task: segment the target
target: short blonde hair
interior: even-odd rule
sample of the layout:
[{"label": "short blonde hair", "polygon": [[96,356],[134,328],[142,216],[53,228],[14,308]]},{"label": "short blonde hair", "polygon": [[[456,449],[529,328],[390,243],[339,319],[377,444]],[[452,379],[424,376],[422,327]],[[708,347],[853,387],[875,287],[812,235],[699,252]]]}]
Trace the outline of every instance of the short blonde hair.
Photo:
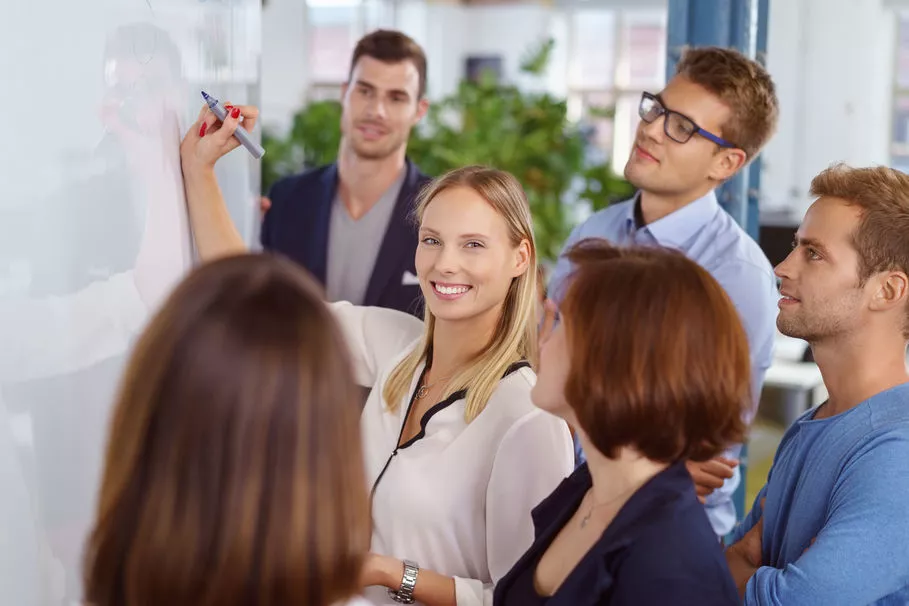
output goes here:
[{"label": "short blonde hair", "polygon": [[717,47],[700,47],[687,50],[677,65],[676,74],[685,78],[714,94],[730,109],[731,115],[721,129],[721,136],[745,152],[749,161],[755,157],[776,131],[779,112],[779,105],[774,84],[769,74],[763,66],[736,50]]},{"label": "short blonde hair", "polygon": [[[531,213],[524,191],[517,179],[507,172],[482,166],[468,166],[450,171],[432,182],[421,192],[416,208],[416,218],[421,221],[425,209],[440,192],[456,187],[466,187],[475,191],[505,219],[512,245],[517,246],[523,241],[528,241],[530,252],[528,269],[511,282],[496,330],[485,350],[465,369],[448,382],[443,398],[467,388],[465,418],[468,423],[482,412],[498,383],[512,364],[525,359],[535,368],[537,361],[537,343],[536,314],[538,303],[536,252]],[[424,313],[425,327],[422,343],[394,368],[385,384],[383,395],[387,407],[393,411],[403,402],[418,366],[425,360],[431,361],[435,318],[426,304]]]},{"label": "short blonde hair", "polygon": [[[818,174],[811,182],[810,195],[817,197],[835,197],[860,207],[862,211],[860,222],[853,235],[853,243],[859,255],[859,281],[861,285],[875,273],[894,270],[909,274],[909,175],[885,166],[857,168],[838,163]],[[907,305],[907,318],[903,328],[903,337],[909,339],[909,305]]]}]

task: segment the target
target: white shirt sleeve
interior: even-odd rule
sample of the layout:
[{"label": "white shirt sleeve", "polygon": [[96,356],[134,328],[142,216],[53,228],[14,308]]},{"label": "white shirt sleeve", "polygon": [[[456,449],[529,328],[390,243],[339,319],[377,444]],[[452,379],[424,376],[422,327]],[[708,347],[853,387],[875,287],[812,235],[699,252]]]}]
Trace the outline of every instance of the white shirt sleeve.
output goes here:
[{"label": "white shirt sleeve", "polygon": [[344,334],[351,357],[357,383],[363,386],[370,387],[374,385],[379,374],[386,366],[422,335],[424,328],[423,321],[407,313],[387,308],[354,305],[345,301],[329,304]]},{"label": "white shirt sleeve", "polygon": [[127,351],[134,336],[142,326],[148,313],[136,287],[132,271],[126,271],[103,281],[98,281],[73,294],[35,299],[12,300],[0,302],[0,382],[21,381],[71,372]]},{"label": "white shirt sleeve", "polygon": [[541,410],[535,410],[522,418],[512,426],[503,438],[496,455],[488,486],[486,503],[487,559],[492,583],[484,583],[480,580],[455,577],[456,603],[460,606],[492,606],[494,585],[506,574],[533,543],[534,529],[531,511],[544,499],[574,470],[574,454],[571,436],[567,426],[562,420]]}]

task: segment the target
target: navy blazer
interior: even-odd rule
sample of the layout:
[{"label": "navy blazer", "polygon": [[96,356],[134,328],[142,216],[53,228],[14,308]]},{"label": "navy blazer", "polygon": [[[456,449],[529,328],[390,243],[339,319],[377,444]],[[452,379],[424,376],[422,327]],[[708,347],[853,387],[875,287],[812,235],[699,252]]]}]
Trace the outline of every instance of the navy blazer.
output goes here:
[{"label": "navy blazer", "polygon": [[[338,183],[338,164],[332,164],[279,180],[270,190],[271,208],[265,213],[260,236],[263,249],[282,254],[301,264],[324,286],[326,282],[328,241],[331,213]],[[423,308],[420,288],[412,278],[405,278],[405,274],[415,275],[414,261],[417,243],[417,228],[412,215],[415,199],[421,189],[430,179],[407,159],[406,166],[407,172],[394,208],[365,294],[363,305],[396,309],[422,317]]]},{"label": "navy blazer", "polygon": [[739,604],[738,594],[728,568],[722,548],[696,495],[692,480],[683,463],[676,463],[656,475],[631,496],[597,542],[570,573],[552,597],[547,599],[536,595],[533,580],[537,564],[546,550],[577,509],[591,485],[591,476],[585,462],[532,512],[535,528],[535,541],[527,552],[497,584],[494,594],[494,606],[644,606],[668,604],[683,606],[731,606]]}]

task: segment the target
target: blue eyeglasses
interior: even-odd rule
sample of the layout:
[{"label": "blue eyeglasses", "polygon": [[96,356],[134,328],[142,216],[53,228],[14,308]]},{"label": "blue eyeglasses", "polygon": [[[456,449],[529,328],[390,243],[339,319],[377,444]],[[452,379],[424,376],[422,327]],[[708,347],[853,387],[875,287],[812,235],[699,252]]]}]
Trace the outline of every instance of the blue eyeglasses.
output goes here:
[{"label": "blue eyeglasses", "polygon": [[660,117],[665,115],[664,125],[664,132],[668,138],[682,144],[688,142],[696,133],[724,148],[737,148],[738,146],[721,138],[700,127],[692,120],[683,114],[666,108],[658,97],[648,92],[643,92],[639,108],[639,116],[645,123],[652,123]]}]

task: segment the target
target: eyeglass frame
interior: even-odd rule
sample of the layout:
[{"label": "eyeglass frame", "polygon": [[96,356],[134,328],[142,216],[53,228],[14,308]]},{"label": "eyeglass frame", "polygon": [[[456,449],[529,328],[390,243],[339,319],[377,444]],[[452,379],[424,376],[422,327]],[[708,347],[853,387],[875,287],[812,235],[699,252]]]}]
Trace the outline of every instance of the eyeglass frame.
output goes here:
[{"label": "eyeglass frame", "polygon": [[[691,118],[679,112],[667,108],[660,95],[651,93],[644,91],[639,104],[638,112],[639,116],[644,123],[651,124],[663,116],[663,128],[664,132],[671,140],[681,144],[687,143],[695,135],[699,135],[724,148],[738,148],[738,146],[702,128]],[[668,116],[673,114],[688,121],[694,126],[694,130],[685,141],[680,141],[672,136],[668,130]],[[649,121],[644,118],[643,103],[646,98],[655,102],[661,110],[655,118]]]}]

